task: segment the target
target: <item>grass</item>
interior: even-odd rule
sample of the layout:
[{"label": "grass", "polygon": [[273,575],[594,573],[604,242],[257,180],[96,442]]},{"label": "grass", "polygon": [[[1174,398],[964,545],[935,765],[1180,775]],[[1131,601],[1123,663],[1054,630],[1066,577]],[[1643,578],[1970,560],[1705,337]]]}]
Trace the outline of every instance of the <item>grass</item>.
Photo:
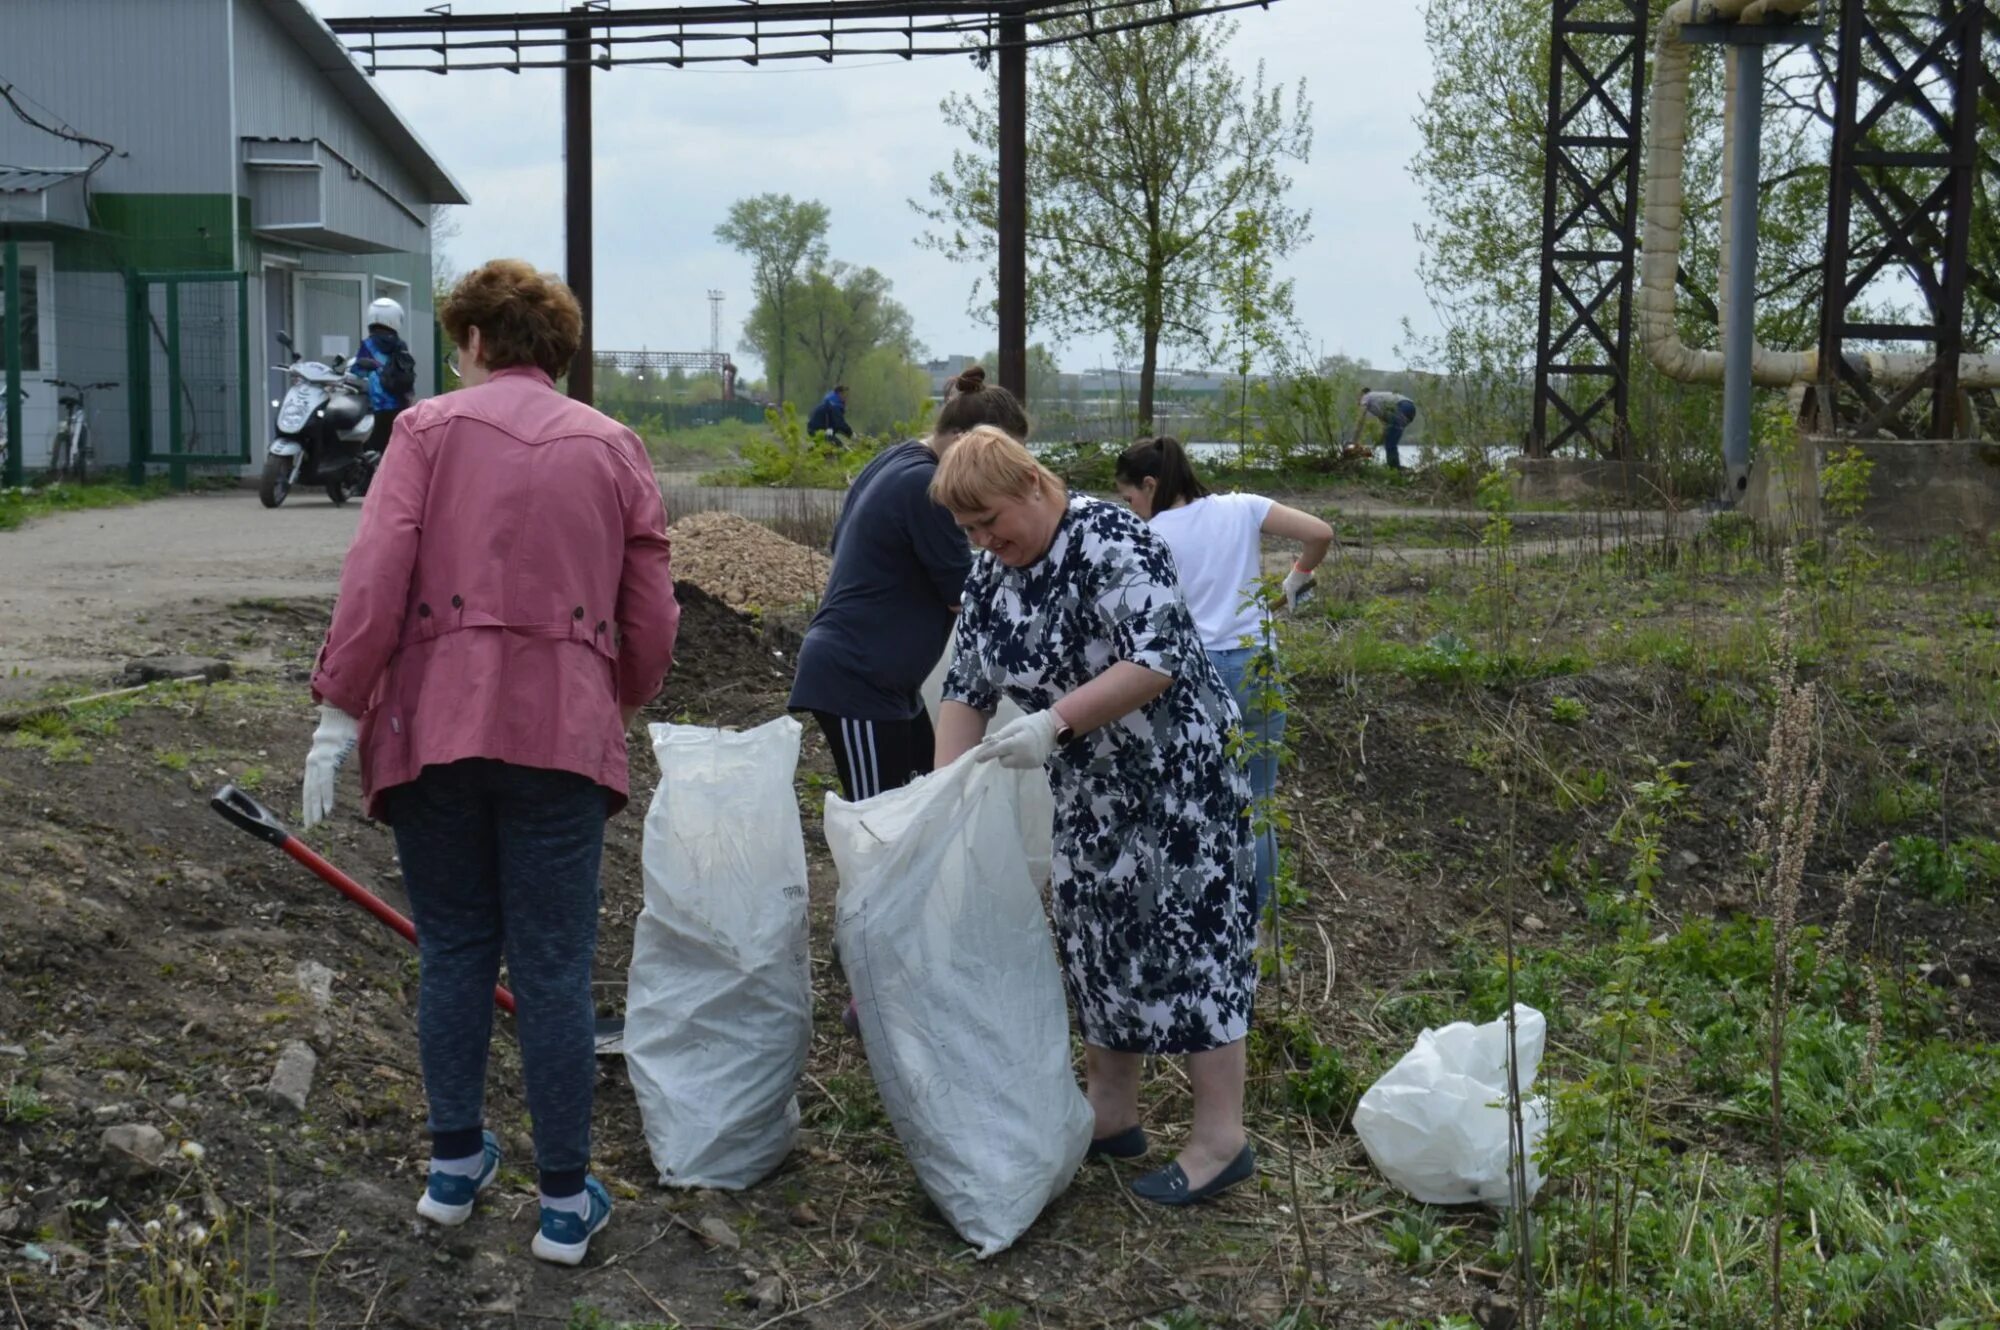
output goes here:
[{"label": "grass", "polygon": [[[34,520],[60,513],[120,507],[181,492],[163,478],[157,478],[137,487],[116,481],[104,480],[0,490],[0,531],[15,530]],[[205,482],[191,488],[205,488],[217,482]]]},{"label": "grass", "polygon": [[[1516,986],[1550,1018],[1550,1054],[1543,1077],[1554,1104],[1543,1164],[1552,1178],[1538,1207],[1536,1261],[1551,1325],[1615,1326],[1755,1325],[1768,1313],[1763,1227],[1769,1179],[1755,1156],[1762,1129],[1773,937],[1766,921],[1694,922],[1650,937],[1644,909],[1612,898],[1599,935],[1517,956]],[[2000,1303],[2000,1217],[1985,1202],[1986,1179],[2000,1151],[2000,1105],[1990,1050],[1963,1036],[1941,997],[1903,972],[1881,976],[1892,995],[1871,1038],[1863,959],[1807,951],[1788,1015],[1785,1078],[1792,1153],[1784,1234],[1788,1299],[1807,1324],[1843,1327],[1966,1324],[1950,1318]],[[1506,999],[1506,961],[1492,950],[1472,950],[1453,973],[1426,977],[1474,1021],[1496,1017]],[[1433,1226],[1399,1219],[1384,1239],[1399,1262],[1419,1267],[1438,1259]],[[1473,1263],[1500,1269],[1514,1256],[1501,1229]]]}]

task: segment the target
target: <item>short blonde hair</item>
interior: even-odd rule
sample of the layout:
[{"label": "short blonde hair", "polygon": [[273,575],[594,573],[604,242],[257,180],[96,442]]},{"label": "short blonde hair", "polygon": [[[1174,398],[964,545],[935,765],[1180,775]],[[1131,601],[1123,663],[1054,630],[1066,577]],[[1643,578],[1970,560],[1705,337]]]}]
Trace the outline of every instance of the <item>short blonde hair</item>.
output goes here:
[{"label": "short blonde hair", "polygon": [[1066,492],[1066,483],[1035,459],[1024,444],[996,426],[980,425],[965,432],[942,457],[929,490],[932,500],[957,514],[983,511],[1002,499],[1022,499],[1044,485],[1060,496]]}]

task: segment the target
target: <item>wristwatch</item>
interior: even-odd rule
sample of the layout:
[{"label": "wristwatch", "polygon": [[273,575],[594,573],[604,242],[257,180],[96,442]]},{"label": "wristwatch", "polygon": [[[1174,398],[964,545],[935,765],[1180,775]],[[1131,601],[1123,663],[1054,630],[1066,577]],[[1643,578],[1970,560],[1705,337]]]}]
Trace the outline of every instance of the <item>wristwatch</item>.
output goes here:
[{"label": "wristwatch", "polygon": [[1062,718],[1060,712],[1055,713],[1058,722],[1058,726],[1055,736],[1057,746],[1066,745],[1074,739],[1075,733],[1071,724]]}]

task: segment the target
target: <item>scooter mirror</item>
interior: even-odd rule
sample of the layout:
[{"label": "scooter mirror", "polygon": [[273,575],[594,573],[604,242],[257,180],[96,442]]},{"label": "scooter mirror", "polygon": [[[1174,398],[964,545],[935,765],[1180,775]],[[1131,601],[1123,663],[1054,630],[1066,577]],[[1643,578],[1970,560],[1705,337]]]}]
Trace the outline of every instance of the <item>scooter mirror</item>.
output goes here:
[{"label": "scooter mirror", "polygon": [[295,350],[293,341],[288,331],[281,330],[277,332],[275,340],[283,347],[288,350]]}]

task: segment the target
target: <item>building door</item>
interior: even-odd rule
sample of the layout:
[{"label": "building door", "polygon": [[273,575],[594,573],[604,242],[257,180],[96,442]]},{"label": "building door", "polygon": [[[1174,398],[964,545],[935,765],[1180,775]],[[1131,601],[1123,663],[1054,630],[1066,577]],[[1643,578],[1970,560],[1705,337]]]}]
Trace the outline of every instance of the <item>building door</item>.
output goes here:
[{"label": "building door", "polygon": [[[59,421],[58,391],[49,381],[57,377],[53,254],[48,246],[23,244],[17,247],[20,265],[20,347],[0,347],[0,391],[4,391],[4,370],[15,351],[19,352],[23,445],[20,452],[24,474],[48,467],[54,432]],[[4,301],[5,282],[0,279],[0,301]]]},{"label": "building door", "polygon": [[[296,340],[301,333],[297,327],[293,269],[268,263],[262,268],[264,326],[262,341],[257,351],[266,366],[280,366],[289,360],[290,354],[275,340],[281,331],[290,334]],[[287,373],[281,368],[269,368],[265,372],[267,390],[264,396],[263,414],[267,437],[275,437],[277,406],[287,388]]]},{"label": "building door", "polygon": [[364,275],[314,272],[295,275],[295,309],[298,328],[294,333],[299,351],[306,359],[331,363],[335,357],[352,358],[362,337],[368,286]]}]

